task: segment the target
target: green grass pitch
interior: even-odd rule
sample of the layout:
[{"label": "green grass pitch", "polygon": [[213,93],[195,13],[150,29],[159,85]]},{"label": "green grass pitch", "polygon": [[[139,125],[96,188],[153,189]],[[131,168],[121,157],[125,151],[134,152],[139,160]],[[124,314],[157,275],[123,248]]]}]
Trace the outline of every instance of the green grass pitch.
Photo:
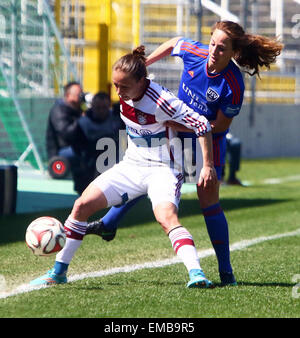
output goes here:
[{"label": "green grass pitch", "polygon": [[[183,264],[179,263],[157,268],[147,268],[129,272],[123,272],[95,278],[87,278],[66,284],[19,294],[0,299],[0,318],[187,318],[300,318],[300,269],[299,260],[300,254],[299,235],[295,235],[276,239],[271,239],[231,252],[232,263],[238,283],[238,287],[220,287],[216,257],[212,255],[202,258],[201,265],[207,275],[217,286],[213,289],[187,289],[188,274]],[[250,185],[246,187],[228,186],[221,186],[221,202],[229,223],[231,244],[260,237],[292,232],[300,228],[300,159],[271,159],[267,160],[243,160],[238,177]],[[126,215],[114,241],[108,243],[95,236],[86,237],[71,264],[69,270],[69,276],[161,260],[175,257],[170,242],[154,219],[149,201],[144,199]],[[35,218],[46,213],[0,216],[0,276],[6,280],[6,293],[42,274],[52,267],[55,257],[35,257],[25,245],[24,236],[27,225]],[[211,248],[204,221],[199,209],[195,193],[183,194],[179,213],[182,224],[188,228],[193,235],[198,251]],[[48,215],[56,217],[62,221],[68,216],[70,210],[61,209],[49,211]],[[280,178],[270,182],[269,178]]]}]

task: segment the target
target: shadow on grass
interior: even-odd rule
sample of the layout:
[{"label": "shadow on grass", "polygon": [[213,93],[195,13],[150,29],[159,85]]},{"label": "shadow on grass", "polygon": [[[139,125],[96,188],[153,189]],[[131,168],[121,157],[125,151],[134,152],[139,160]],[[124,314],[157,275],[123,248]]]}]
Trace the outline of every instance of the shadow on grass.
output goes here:
[{"label": "shadow on grass", "polygon": [[[87,281],[84,285],[76,283],[68,283],[68,289],[84,290],[95,291],[104,291],[108,288],[113,287],[124,287],[125,282],[104,282],[97,278],[96,277],[95,281]],[[244,286],[251,287],[275,287],[288,288],[292,288],[295,284],[290,283],[274,282],[261,282],[263,283],[255,282],[248,282],[238,281],[238,286],[225,286],[218,282],[214,282],[214,287],[208,289],[221,288],[226,288],[237,289]],[[182,286],[185,284],[185,281],[160,281],[156,280],[136,280],[133,282],[125,281],[131,285],[138,284],[138,285],[145,284],[159,287]]]},{"label": "shadow on grass", "polygon": [[[10,215],[0,215],[0,245],[11,242],[24,241],[25,233],[27,227],[35,218],[46,215],[54,217],[64,222],[70,213],[72,204],[73,197],[68,196],[70,207],[66,208],[63,202],[63,195],[59,194],[35,193],[41,195],[41,196],[34,195],[35,199],[39,198],[49,202],[58,204],[57,209],[49,208],[49,211],[41,211],[37,210],[36,212]],[[141,224],[155,221],[152,210],[151,204],[149,199],[145,197],[140,200],[124,217],[119,227],[136,226]],[[240,198],[236,199],[230,198],[224,198],[221,202],[224,211],[247,208],[254,208],[286,202],[289,201],[286,199],[252,199]],[[198,216],[201,212],[197,198],[193,199],[182,199],[180,204],[179,217],[192,216]],[[103,217],[107,210],[103,210],[95,214],[91,219],[92,220]],[[32,193],[24,197],[25,199],[24,203],[36,203],[32,201],[33,196]]]},{"label": "shadow on grass", "polygon": [[[150,201],[148,198],[142,198],[125,216],[122,222],[121,227],[137,225],[142,223],[146,223],[151,221],[155,221]],[[230,198],[223,198],[221,201],[221,205],[224,211],[226,211],[247,208],[254,208],[283,203],[290,201],[287,199],[258,199],[236,198],[238,199]],[[180,203],[179,214],[179,218],[191,216],[197,216],[202,213],[199,204],[198,200],[196,199],[182,199]]]},{"label": "shadow on grass", "polygon": [[[238,281],[238,285],[237,287],[241,286],[245,286],[270,287],[283,287],[290,288],[296,285],[291,283],[272,282],[265,282],[261,283],[257,282],[248,282]],[[221,284],[217,284],[217,283],[214,285],[221,287],[222,287]]]}]

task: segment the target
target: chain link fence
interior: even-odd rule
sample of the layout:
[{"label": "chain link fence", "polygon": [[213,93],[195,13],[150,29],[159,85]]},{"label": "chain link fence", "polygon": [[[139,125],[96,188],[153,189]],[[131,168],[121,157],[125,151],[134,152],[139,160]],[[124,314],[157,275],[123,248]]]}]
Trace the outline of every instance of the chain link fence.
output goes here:
[{"label": "chain link fence", "polygon": [[45,160],[45,133],[49,109],[55,96],[60,94],[64,83],[68,80],[77,77],[75,69],[69,58],[69,53],[64,45],[61,34],[56,25],[52,9],[46,0],[35,1],[31,0],[2,0],[0,4],[0,158],[2,162],[15,162],[20,163],[27,160],[35,167],[43,171]]}]

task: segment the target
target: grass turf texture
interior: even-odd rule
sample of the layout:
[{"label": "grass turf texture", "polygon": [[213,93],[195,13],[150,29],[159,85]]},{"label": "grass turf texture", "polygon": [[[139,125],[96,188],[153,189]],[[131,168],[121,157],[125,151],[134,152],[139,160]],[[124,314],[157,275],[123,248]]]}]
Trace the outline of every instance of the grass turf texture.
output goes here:
[{"label": "grass turf texture", "polygon": [[[216,285],[216,289],[186,289],[185,285],[188,280],[188,275],[182,263],[161,268],[141,270],[129,273],[123,273],[97,278],[91,278],[15,296],[0,300],[0,317],[128,317],[199,318],[204,317],[233,318],[300,318],[300,298],[292,298],[292,291],[296,283],[292,281],[293,275],[300,274],[299,261],[299,235],[265,242],[231,253],[233,266],[239,287],[218,287],[219,279],[216,258],[212,256],[202,259],[201,264],[206,274]],[[226,214],[230,227],[230,242],[234,243],[242,240],[288,232],[299,229],[300,199],[300,180],[271,185],[263,183],[265,179],[299,175],[300,159],[243,161],[239,178],[253,183],[247,187],[225,186],[221,188],[221,202]],[[170,242],[154,219],[149,201],[144,199],[128,213],[121,226],[114,241],[107,243],[95,236],[86,237],[70,266],[69,275],[94,271],[174,257]],[[34,256],[24,244],[25,229],[32,219],[42,215],[42,214],[2,216],[0,220],[0,249],[1,263],[0,274],[5,277],[8,290],[44,273],[53,265],[54,257],[40,258]],[[180,217],[183,225],[191,231],[198,250],[210,248],[211,246],[195,194],[188,194],[183,196],[180,207]],[[63,220],[67,217],[69,210],[57,210],[47,214]]]}]

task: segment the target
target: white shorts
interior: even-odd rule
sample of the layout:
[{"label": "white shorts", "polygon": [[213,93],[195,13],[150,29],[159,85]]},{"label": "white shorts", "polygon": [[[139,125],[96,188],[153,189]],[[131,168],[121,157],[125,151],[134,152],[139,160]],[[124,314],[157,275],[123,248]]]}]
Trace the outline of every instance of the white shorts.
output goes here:
[{"label": "white shorts", "polygon": [[108,207],[115,205],[123,204],[142,195],[148,194],[154,210],[156,205],[162,202],[171,202],[178,208],[180,200],[180,192],[183,181],[183,175],[177,171],[168,167],[159,167],[155,166],[143,167],[132,164],[122,160],[120,163],[116,164],[95,179],[92,183],[100,189],[104,194],[108,203]]}]

